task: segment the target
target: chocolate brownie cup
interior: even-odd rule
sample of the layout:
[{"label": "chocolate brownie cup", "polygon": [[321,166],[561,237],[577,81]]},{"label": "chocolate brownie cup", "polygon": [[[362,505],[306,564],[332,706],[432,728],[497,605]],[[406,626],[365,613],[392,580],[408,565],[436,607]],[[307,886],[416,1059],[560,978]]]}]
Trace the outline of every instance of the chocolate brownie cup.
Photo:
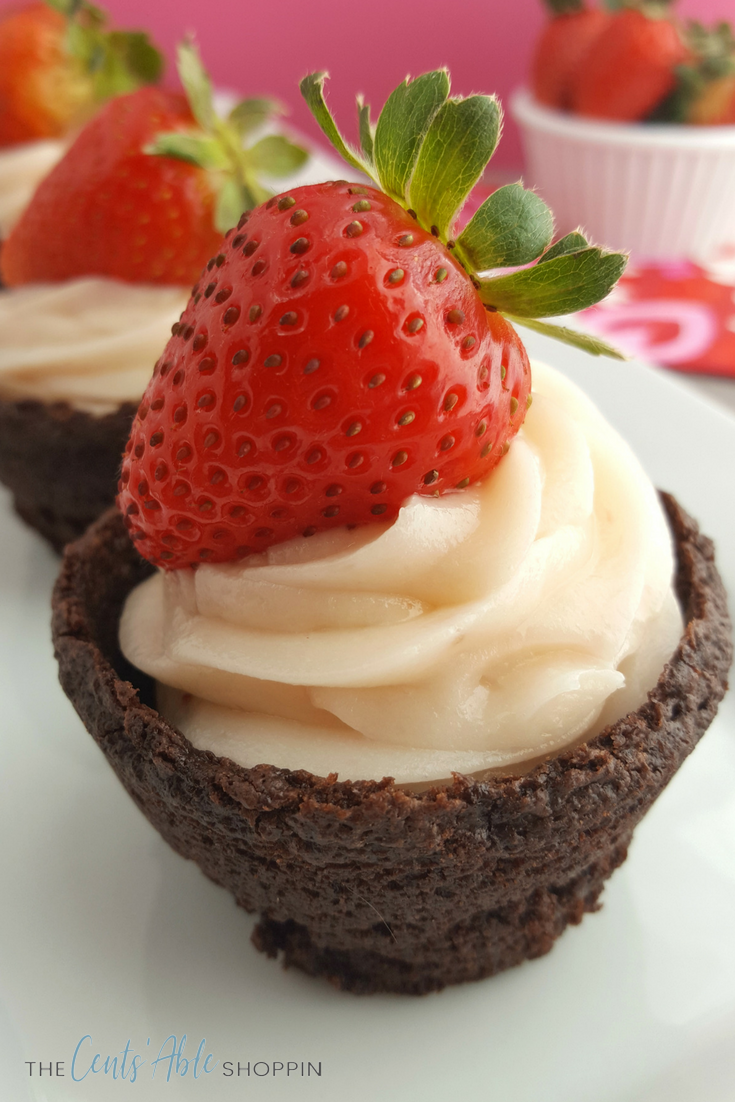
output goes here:
[{"label": "chocolate brownie cup", "polygon": [[30,399],[0,400],[0,481],[10,489],[17,514],[60,552],[67,543],[79,537],[114,501],[121,459],[137,405],[130,402],[101,417],[74,408],[65,402],[45,403]]},{"label": "chocolate brownie cup", "polygon": [[31,285],[0,291],[0,481],[12,491],[16,512],[58,550],[84,532],[114,501],[121,459],[140,396],[166,339],[186,300],[187,288],[127,284],[121,281],[89,277],[52,284]]},{"label": "chocolate brownie cup", "polygon": [[674,538],[677,565],[675,584],[686,625],[678,647],[643,706],[588,740],[526,770],[474,777],[455,774],[452,781],[416,791],[391,781],[345,781],[264,765],[247,769],[195,747],[155,711],[153,682],[126,663],[118,647],[118,620],[127,594],[153,570],[136,553],[117,514],[110,511],[67,551],[53,598],[53,634],[62,685],[123,784],[146,816],[178,853],[196,861],[208,878],[229,889],[242,907],[261,916],[252,939],[257,948],[349,991],[421,994],[489,975],[548,952],[565,927],[598,908],[604,881],[625,858],[634,828],[710,724],[726,689],[733,648],[725,592],[714,562],[712,545],[670,495],[661,495]]}]

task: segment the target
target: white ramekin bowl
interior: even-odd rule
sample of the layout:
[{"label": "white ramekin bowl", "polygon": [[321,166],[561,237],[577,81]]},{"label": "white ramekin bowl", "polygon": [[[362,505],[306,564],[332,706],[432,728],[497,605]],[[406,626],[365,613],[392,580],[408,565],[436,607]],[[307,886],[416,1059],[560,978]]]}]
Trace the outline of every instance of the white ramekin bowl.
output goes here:
[{"label": "white ramekin bowl", "polygon": [[527,164],[526,186],[535,186],[554,212],[559,233],[566,233],[582,225],[592,240],[651,259],[704,258],[735,242],[735,126],[690,126],[667,124],[613,123],[583,119],[539,105],[527,90],[518,90],[511,99],[511,112],[521,128]]}]

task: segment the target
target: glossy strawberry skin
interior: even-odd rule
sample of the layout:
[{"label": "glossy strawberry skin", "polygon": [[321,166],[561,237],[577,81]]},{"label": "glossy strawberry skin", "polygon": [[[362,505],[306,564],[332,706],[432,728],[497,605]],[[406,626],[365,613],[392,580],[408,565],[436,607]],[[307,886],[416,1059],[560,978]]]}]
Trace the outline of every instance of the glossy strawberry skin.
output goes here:
[{"label": "glossy strawberry skin", "polygon": [[581,60],[572,90],[571,109],[582,116],[624,121],[644,120],[658,104],[674,89],[676,82],[675,67],[688,59],[689,53],[674,23],[664,18],[651,18],[638,10],[624,9],[614,13],[608,26],[594,41]]},{"label": "glossy strawberry skin", "polygon": [[191,285],[197,277],[206,258],[217,248],[221,236],[214,228],[214,191],[204,170],[179,160],[148,155],[143,151],[158,133],[194,126],[191,114],[184,96],[146,86],[134,92],[111,100],[81,132],[66,154],[44,180],[2,248],[2,275],[7,285],[60,281],[86,275],[98,275],[130,281]]},{"label": "glossy strawberry skin", "polygon": [[75,121],[79,111],[92,100],[91,84],[67,52],[65,44],[66,24],[63,17],[45,3],[38,2],[18,10],[12,10],[0,18],[0,147],[33,140],[62,136]]},{"label": "glossy strawberry skin", "polygon": [[496,465],[525,416],[531,375],[522,342],[507,321],[485,309],[472,283],[448,249],[421,228],[403,208],[377,190],[337,182],[296,189],[247,215],[206,269],[155,371],[135,420],[123,463],[118,504],[141,554],[166,569],[238,559],[277,543],[337,526],[391,521],[410,494],[441,494],[477,482]]},{"label": "glossy strawberry skin", "polygon": [[612,17],[608,12],[597,9],[586,9],[556,16],[547,25],[538,41],[532,67],[532,84],[535,97],[540,103],[559,109],[567,109],[571,107],[572,89],[580,62],[593,43],[608,25]]}]

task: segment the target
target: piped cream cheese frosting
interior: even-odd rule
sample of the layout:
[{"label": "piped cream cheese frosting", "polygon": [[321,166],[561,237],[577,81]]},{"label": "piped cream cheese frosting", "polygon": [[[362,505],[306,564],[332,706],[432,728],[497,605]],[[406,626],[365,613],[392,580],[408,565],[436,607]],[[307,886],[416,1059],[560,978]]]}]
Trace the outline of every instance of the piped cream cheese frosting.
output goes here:
[{"label": "piped cream cheese frosting", "polygon": [[126,401],[138,403],[172,328],[188,301],[189,290],[181,287],[130,283],[99,277],[88,277],[56,283],[30,284],[4,290],[0,295],[0,395],[6,398],[34,398],[45,402],[66,401],[75,407],[99,415],[110,412]]},{"label": "piped cream cheese frosting", "polygon": [[354,780],[391,776],[399,783],[426,782],[487,769],[503,769],[553,754],[641,705],[679,641],[683,620],[672,589],[673,560],[670,534],[654,488],[630,449],[579,389],[550,367],[534,365],[533,404],[508,454],[481,485],[446,496],[409,498],[393,524],[332,531],[280,545],[240,562],[155,574],[130,593],[120,624],[121,648],[130,661],[157,680],[159,708],[195,745],[248,767],[265,764]]},{"label": "piped cream cheese frosting", "polygon": [[6,238],[28,204],[37,186],[43,178],[61,158],[66,149],[66,142],[50,139],[23,143],[0,150],[0,239]]}]

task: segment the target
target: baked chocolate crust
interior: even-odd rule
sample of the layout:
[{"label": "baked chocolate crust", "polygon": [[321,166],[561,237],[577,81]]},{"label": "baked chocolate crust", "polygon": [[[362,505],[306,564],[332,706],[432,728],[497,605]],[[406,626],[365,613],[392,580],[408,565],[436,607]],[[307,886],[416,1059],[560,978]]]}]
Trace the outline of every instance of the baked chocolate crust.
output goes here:
[{"label": "baked chocolate crust", "polygon": [[45,404],[36,400],[0,400],[0,479],[13,493],[15,510],[24,521],[40,533],[60,553],[66,543],[76,539],[114,502],[121,459],[137,407],[136,403],[125,403],[113,412],[100,417],[75,409],[63,402]]},{"label": "baked chocolate crust", "polygon": [[111,511],[67,551],[53,598],[53,634],[63,687],[126,788],[146,816],[178,853],[196,861],[207,876],[230,890],[241,906],[262,916],[252,939],[258,948],[353,992],[389,991],[419,994],[488,975],[547,952],[566,926],[596,908],[605,879],[625,858],[633,829],[708,727],[726,690],[732,643],[724,589],[714,563],[712,544],[670,496],[662,495],[677,546],[677,589],[687,623],[681,642],[644,706],[594,737],[521,775],[479,780],[455,774],[452,783],[412,793],[390,781],[346,781],[262,765],[250,770],[196,748],[153,709],[153,683],[123,659],[117,643],[118,618],[126,595],[153,569],[138,557],[118,516]]}]

